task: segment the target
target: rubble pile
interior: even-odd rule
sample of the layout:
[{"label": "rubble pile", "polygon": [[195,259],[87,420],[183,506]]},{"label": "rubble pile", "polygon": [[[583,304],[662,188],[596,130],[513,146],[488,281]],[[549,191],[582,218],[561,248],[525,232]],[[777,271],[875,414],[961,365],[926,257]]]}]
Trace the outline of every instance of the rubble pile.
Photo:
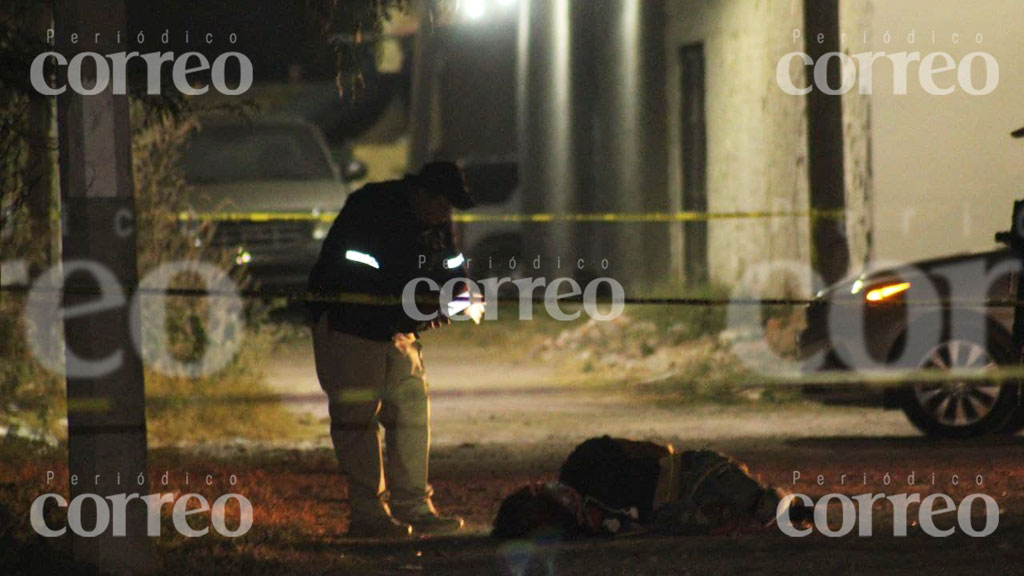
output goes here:
[{"label": "rubble pile", "polygon": [[574,359],[580,362],[584,371],[615,369],[633,372],[638,376],[661,376],[691,371],[698,363],[703,370],[719,363],[735,363],[727,348],[721,345],[717,337],[705,337],[694,340],[686,337],[690,329],[680,324],[660,329],[654,322],[636,319],[624,314],[610,321],[599,321],[592,319],[581,325],[567,329],[540,344],[533,352],[534,357],[544,361]]}]

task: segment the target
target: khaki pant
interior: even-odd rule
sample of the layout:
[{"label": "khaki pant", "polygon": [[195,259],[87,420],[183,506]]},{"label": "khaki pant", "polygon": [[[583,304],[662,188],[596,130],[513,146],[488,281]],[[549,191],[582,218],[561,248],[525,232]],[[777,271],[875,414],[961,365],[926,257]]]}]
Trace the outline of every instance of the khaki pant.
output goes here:
[{"label": "khaki pant", "polygon": [[[398,334],[389,342],[372,341],[330,330],[325,315],[315,327],[313,336],[316,367],[321,386],[328,395],[332,440],[342,472],[348,476],[349,501],[353,516],[379,513],[386,498],[395,510],[417,510],[429,502],[431,490],[428,484],[428,457],[430,441],[428,387],[422,360],[421,346],[415,334]],[[384,433],[387,455],[385,468],[381,448],[381,427]]]}]

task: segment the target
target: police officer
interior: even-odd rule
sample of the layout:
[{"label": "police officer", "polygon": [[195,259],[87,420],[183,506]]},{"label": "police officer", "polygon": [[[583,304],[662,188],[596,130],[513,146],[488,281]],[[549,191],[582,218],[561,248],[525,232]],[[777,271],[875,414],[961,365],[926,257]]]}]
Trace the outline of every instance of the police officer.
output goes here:
[{"label": "police officer", "polygon": [[[332,296],[336,303],[312,305],[314,350],[318,378],[329,399],[332,441],[342,470],[349,480],[350,537],[392,538],[456,532],[464,525],[461,518],[437,514],[428,480],[428,459],[430,440],[428,389],[418,333],[448,321],[442,314],[429,324],[412,320],[399,302],[408,282],[427,276],[439,284],[465,275],[464,261],[456,246],[451,218],[453,207],[465,211],[473,206],[460,169],[450,162],[429,163],[419,174],[402,180],[369,185],[350,196],[324,242],[319,259],[310,276],[310,292]],[[417,309],[426,316],[439,311],[439,298],[435,293],[433,310],[418,299]],[[382,457],[381,427],[386,445],[386,463]]]}]

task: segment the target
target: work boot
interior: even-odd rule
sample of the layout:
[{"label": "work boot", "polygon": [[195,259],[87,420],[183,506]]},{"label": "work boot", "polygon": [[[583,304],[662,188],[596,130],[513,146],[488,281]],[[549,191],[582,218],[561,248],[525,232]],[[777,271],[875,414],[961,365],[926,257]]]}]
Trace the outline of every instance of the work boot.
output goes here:
[{"label": "work boot", "polygon": [[351,519],[347,535],[351,538],[398,540],[410,538],[413,534],[413,527],[406,523],[397,520],[388,513],[386,509],[382,508],[377,513],[353,515]]},{"label": "work boot", "polygon": [[439,514],[431,501],[427,500],[413,507],[395,511],[396,516],[411,526],[414,533],[419,536],[449,535],[460,531],[464,525],[464,520],[460,517],[443,515]]}]

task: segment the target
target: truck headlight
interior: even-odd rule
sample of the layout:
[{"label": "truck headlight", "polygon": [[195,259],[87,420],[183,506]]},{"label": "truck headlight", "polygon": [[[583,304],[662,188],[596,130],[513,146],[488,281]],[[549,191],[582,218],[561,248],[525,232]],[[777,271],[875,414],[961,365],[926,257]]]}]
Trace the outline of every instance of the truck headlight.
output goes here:
[{"label": "truck headlight", "polygon": [[235,260],[236,265],[243,266],[251,263],[253,259],[251,253],[243,249],[239,249],[236,255]]}]

